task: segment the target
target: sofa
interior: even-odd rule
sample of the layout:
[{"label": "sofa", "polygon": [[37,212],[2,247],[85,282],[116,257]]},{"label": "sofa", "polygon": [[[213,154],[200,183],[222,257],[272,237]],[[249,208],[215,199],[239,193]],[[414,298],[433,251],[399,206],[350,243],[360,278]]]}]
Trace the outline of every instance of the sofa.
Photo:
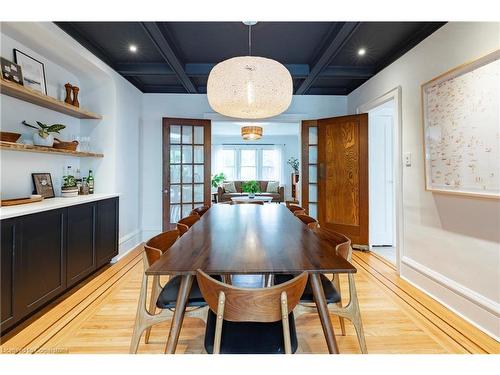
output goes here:
[{"label": "sofa", "polygon": [[[231,197],[244,196],[248,195],[242,191],[242,184],[246,181],[234,181],[235,186],[237,193],[227,193],[222,186],[218,186],[217,197],[219,202],[231,201]],[[271,202],[284,202],[284,186],[279,186],[278,193],[270,193],[266,192],[267,188],[268,181],[257,181],[259,184],[261,193],[256,193],[255,196],[269,196],[273,198]]]}]

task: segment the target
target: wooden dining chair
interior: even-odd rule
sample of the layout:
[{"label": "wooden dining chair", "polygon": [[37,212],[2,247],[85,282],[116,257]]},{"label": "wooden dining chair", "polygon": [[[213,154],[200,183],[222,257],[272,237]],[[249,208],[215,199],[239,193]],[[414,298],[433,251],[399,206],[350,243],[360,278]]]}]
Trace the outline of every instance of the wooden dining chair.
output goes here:
[{"label": "wooden dining chair", "polygon": [[245,204],[249,204],[264,205],[264,202],[259,200],[253,201],[248,200],[250,201],[232,201],[231,203],[232,205]]},{"label": "wooden dining chair", "polygon": [[[145,343],[149,343],[150,333],[152,326],[172,318],[179,290],[181,279],[180,275],[169,279],[165,286],[161,287],[159,276],[152,276],[152,285],[149,302],[149,308],[146,307],[148,290],[148,276],[144,273],[143,276],[134,329],[130,346],[130,353],[136,353],[143,332],[146,331],[145,338]],[[180,235],[179,230],[175,229],[160,234],[147,241],[144,247],[143,257],[144,271],[146,271],[152,265],[176,242]],[[207,305],[203,298],[196,282],[193,283],[187,304],[191,309],[185,312],[190,316],[195,317],[205,320],[206,313],[204,309],[200,309]],[[162,309],[160,313],[156,314],[156,308]]]},{"label": "wooden dining chair", "polygon": [[290,204],[288,207],[288,208],[294,215],[298,215],[303,214],[305,215],[306,213],[305,209],[300,206],[294,204]]},{"label": "wooden dining chair", "polygon": [[319,228],[319,224],[317,220],[310,216],[305,214],[296,214],[298,215],[294,215],[299,219],[305,224],[312,230],[315,230]]},{"label": "wooden dining chair", "polygon": [[[334,274],[331,281],[326,275],[321,274],[321,282],[328,306],[329,311],[339,317],[342,335],[345,335],[345,327],[344,318],[348,319],[353,323],[358,339],[360,347],[362,353],[366,354],[367,350],[355,283],[354,273],[348,273],[349,299],[349,303],[343,307],[341,292],[339,274]],[[321,228],[313,230],[317,236],[333,245],[335,249],[335,253],[350,262],[352,257],[352,249],[350,239],[344,235],[333,231]],[[309,282],[300,300],[300,304],[295,311],[296,315],[300,315],[310,309],[316,309],[314,302],[312,290]],[[275,283],[280,284],[278,283],[288,280],[276,274]]]},{"label": "wooden dining chair", "polygon": [[198,214],[194,214],[185,217],[179,220],[177,224],[177,228],[179,231],[181,236],[185,233],[186,233],[188,229],[198,221],[200,220],[200,216]]},{"label": "wooden dining chair", "polygon": [[282,353],[291,354],[297,350],[297,341],[293,311],[303,293],[309,275],[305,272],[290,280],[280,285],[267,288],[240,288],[217,281],[201,270],[197,270],[197,280],[202,294],[210,308],[207,320],[205,339],[205,347],[208,353],[240,354],[251,353],[255,354],[276,353]]},{"label": "wooden dining chair", "polygon": [[210,206],[202,206],[200,207],[194,208],[190,213],[190,215],[197,215],[201,217],[205,213],[210,209]]}]

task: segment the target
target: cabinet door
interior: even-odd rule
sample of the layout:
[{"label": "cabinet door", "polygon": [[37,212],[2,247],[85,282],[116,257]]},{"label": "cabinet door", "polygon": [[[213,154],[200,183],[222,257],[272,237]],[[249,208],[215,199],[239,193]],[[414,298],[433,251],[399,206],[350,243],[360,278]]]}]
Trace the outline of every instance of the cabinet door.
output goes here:
[{"label": "cabinet door", "polygon": [[66,276],[67,282],[67,286],[70,287],[81,280],[95,269],[95,215],[96,203],[85,204],[68,207],[67,216],[67,240],[66,244],[67,248],[67,260],[66,264],[67,270]]},{"label": "cabinet door", "polygon": [[1,246],[0,250],[1,254],[1,297],[0,306],[1,310],[0,329],[2,331],[14,324],[17,317],[15,310],[14,296],[15,294],[14,286],[15,264],[15,254],[16,246],[15,242],[16,236],[16,221],[12,219],[10,220],[2,220],[0,224],[1,228]]},{"label": "cabinet door", "polygon": [[118,254],[118,198],[113,198],[109,199],[103,200],[97,202],[96,227],[96,266],[99,267],[109,262],[112,258]]},{"label": "cabinet door", "polygon": [[19,277],[15,279],[20,283],[16,287],[16,299],[19,303],[20,314],[24,316],[52,299],[64,291],[66,284],[64,236],[64,217],[66,210],[53,210],[25,216],[19,222],[19,251],[15,253],[19,258]]}]

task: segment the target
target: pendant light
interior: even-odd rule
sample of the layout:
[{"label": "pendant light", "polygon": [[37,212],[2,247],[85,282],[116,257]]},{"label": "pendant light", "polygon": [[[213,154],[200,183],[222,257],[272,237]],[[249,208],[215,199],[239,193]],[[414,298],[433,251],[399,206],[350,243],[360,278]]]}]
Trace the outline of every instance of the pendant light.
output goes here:
[{"label": "pendant light", "polygon": [[293,82],[289,71],[280,63],[271,59],[251,55],[251,28],[257,22],[244,22],[249,28],[249,55],[231,58],[221,62],[214,66],[209,75],[207,85],[207,93],[209,104],[213,110],[223,115],[235,118],[248,119],[261,119],[278,115],[285,111],[291,103],[293,92]]},{"label": "pendant light", "polygon": [[257,140],[261,138],[263,134],[263,130],[262,127],[256,126],[245,126],[241,128],[241,135],[244,141],[245,140]]}]

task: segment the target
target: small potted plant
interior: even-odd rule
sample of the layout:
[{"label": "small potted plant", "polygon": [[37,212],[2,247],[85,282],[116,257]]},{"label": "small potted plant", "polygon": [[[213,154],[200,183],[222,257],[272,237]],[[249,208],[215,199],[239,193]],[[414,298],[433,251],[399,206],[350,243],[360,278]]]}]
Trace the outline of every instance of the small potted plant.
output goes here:
[{"label": "small potted plant", "polygon": [[297,183],[299,178],[299,161],[298,159],[294,157],[290,157],[287,162],[287,164],[291,166],[294,172],[295,183]]},{"label": "small potted plant", "polygon": [[257,181],[253,180],[251,181],[249,181],[242,184],[242,191],[248,193],[248,197],[251,199],[255,198],[255,193],[261,192],[260,191],[260,187]]},{"label": "small potted plant", "polygon": [[218,188],[218,187],[226,178],[223,172],[212,176],[211,183],[212,187],[214,188]]},{"label": "small potted plant", "polygon": [[67,176],[63,176],[63,185],[61,189],[61,196],[64,197],[73,197],[78,196],[79,191],[75,177],[71,175],[65,175]]},{"label": "small potted plant", "polygon": [[54,142],[53,133],[58,133],[67,126],[60,124],[47,125],[37,121],[36,122],[38,126],[36,126],[29,124],[25,121],[22,121],[24,125],[37,130],[33,135],[33,141],[34,145],[48,147],[52,147]]}]

